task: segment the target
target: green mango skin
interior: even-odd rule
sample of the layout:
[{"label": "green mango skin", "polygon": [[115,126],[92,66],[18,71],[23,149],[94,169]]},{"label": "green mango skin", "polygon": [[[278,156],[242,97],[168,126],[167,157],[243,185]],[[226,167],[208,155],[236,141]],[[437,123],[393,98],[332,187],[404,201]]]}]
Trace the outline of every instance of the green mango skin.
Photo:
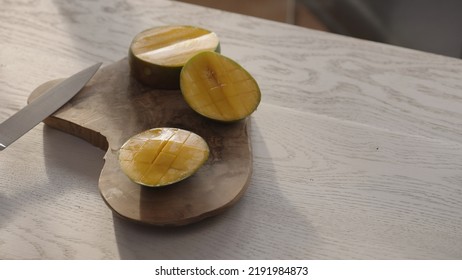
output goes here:
[{"label": "green mango skin", "polygon": [[[159,89],[176,90],[180,89],[180,74],[183,66],[162,66],[147,62],[136,57],[131,48],[129,50],[128,59],[130,67],[131,75],[139,81],[147,86]],[[219,42],[214,52],[220,53],[221,49]]]},{"label": "green mango skin", "polygon": [[135,58],[131,50],[128,57],[130,67],[131,75],[137,79],[140,82],[148,86],[161,89],[177,89],[177,86],[180,72],[182,67],[173,67],[161,66],[153,64]]}]

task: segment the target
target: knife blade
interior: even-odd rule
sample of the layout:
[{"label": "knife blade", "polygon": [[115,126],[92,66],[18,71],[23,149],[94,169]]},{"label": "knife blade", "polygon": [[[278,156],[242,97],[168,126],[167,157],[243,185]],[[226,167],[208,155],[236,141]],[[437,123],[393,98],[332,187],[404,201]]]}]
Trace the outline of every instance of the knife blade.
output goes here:
[{"label": "knife blade", "polygon": [[98,63],[75,74],[64,80],[44,93],[13,115],[0,124],[0,152],[37,125],[47,117],[51,115],[66,103],[82,89],[98,70],[102,63]]}]

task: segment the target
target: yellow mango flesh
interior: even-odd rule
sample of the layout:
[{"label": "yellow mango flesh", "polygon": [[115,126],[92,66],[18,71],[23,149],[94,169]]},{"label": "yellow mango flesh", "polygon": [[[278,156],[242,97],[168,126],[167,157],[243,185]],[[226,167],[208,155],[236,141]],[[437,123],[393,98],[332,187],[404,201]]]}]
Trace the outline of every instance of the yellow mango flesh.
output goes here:
[{"label": "yellow mango flesh", "polygon": [[198,168],[202,166],[208,158],[209,154],[209,149],[205,140],[198,135],[189,131],[176,128],[156,128],[145,131],[130,138],[121,148],[119,152],[119,161],[121,169],[130,179],[136,183],[147,186],[155,187],[168,185],[184,179],[190,176],[196,172]]},{"label": "yellow mango flesh", "polygon": [[190,26],[162,26],[144,31],[138,34],[134,39],[131,45],[131,52],[138,58],[144,61],[163,66],[182,66],[194,55],[202,51],[213,51],[218,48],[219,41],[217,35],[213,32],[201,28]]},{"label": "yellow mango flesh", "polygon": [[132,41],[129,50],[128,59],[132,76],[144,84],[153,87],[161,89],[179,89],[180,72],[184,64],[193,56],[203,51],[220,51],[220,45],[218,37],[215,33],[208,30],[192,26],[160,26],[143,31],[136,35]]},{"label": "yellow mango flesh", "polygon": [[228,122],[242,119],[248,116],[255,111],[259,104],[261,99],[261,95],[259,87],[256,81],[247,71],[234,61],[224,56],[214,52],[202,52],[189,60],[182,69],[180,76],[180,87],[185,100],[193,110],[206,117],[216,120]]}]

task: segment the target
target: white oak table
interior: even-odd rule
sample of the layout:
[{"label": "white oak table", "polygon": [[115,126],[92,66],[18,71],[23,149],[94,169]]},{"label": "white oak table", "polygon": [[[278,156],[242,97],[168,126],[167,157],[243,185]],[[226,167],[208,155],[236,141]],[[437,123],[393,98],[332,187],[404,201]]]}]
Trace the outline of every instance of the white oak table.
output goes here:
[{"label": "white oak table", "polygon": [[30,92],[43,82],[68,76],[98,61],[108,65],[125,57],[131,40],[136,33],[154,26],[172,24],[189,24],[211,29],[221,37],[222,53],[241,63],[259,82],[263,94],[261,106],[251,117],[251,133],[254,157],[254,171],[249,188],[240,201],[226,212],[187,227],[159,228],[133,224],[116,217],[101,199],[97,185],[104,152],[79,139],[40,124],[0,154],[0,259],[462,259],[462,61],[426,53],[329,34],[280,23],[169,1],[0,1],[0,122],[24,106]]}]

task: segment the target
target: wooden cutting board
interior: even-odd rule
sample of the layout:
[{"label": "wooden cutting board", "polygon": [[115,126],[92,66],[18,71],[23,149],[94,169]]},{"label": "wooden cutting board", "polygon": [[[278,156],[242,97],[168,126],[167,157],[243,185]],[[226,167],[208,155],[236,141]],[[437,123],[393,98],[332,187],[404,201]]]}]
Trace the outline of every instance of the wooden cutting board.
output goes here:
[{"label": "wooden cutting board", "polygon": [[[173,90],[157,90],[144,86],[131,77],[127,58],[100,69],[83,90],[44,122],[50,126],[81,138],[107,151],[104,157],[105,161],[98,183],[100,192],[104,200],[111,209],[120,216],[133,221],[154,225],[181,225],[188,224],[219,213],[234,204],[242,195],[248,186],[252,171],[252,155],[249,134],[249,119],[230,124],[211,121],[195,113],[184,101],[180,91]],[[117,156],[120,147],[130,137],[142,131],[157,127],[174,127],[189,130],[203,137],[210,147],[210,156],[207,162],[190,178],[166,187],[154,188],[145,187],[131,182],[119,167]],[[30,94],[29,102],[51,87],[57,84],[61,80],[54,80],[41,85]]]}]

